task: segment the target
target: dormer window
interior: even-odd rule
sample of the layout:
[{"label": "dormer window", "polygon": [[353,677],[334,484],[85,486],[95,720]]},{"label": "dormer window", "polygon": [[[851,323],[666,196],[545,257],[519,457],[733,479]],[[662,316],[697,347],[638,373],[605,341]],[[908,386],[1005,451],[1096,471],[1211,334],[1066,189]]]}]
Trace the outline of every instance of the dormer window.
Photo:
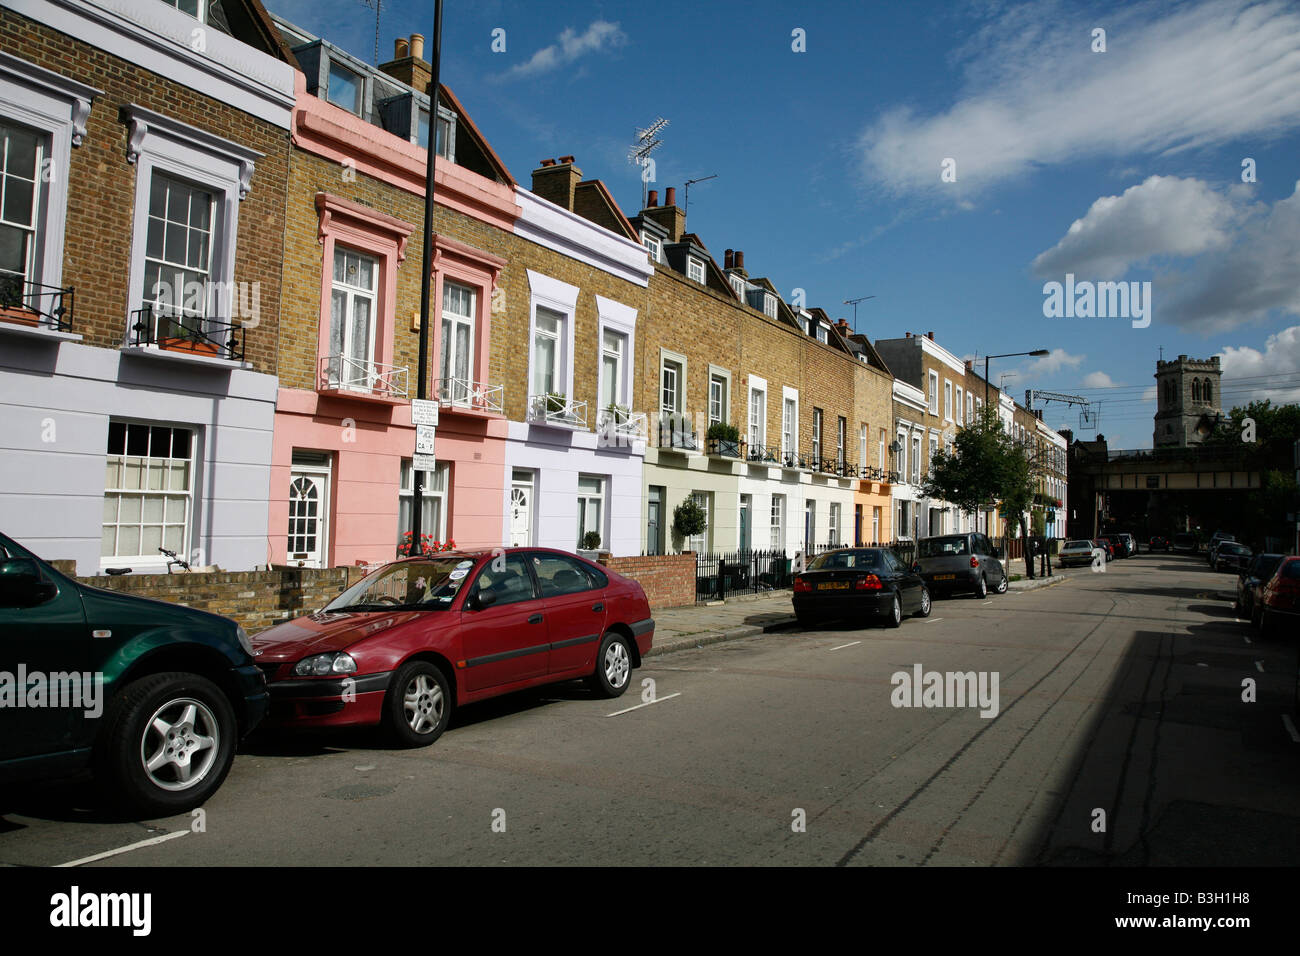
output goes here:
[{"label": "dormer window", "polygon": [[816,331],[816,337],[819,342],[826,344],[829,342],[829,334],[828,327],[822,323],[818,323]]},{"label": "dormer window", "polygon": [[705,283],[705,267],[703,261],[694,257],[688,257],[687,264],[687,272],[688,278],[701,284]]},{"label": "dormer window", "polygon": [[339,63],[331,61],[329,69],[327,92],[328,101],[358,115],[361,115],[361,98],[364,87],[363,78],[354,71]]},{"label": "dormer window", "polygon": [[662,251],[660,239],[644,231],[641,233],[642,243],[648,251],[650,260],[657,263],[662,261]]},{"label": "dormer window", "polygon": [[801,314],[797,317],[802,331],[807,335],[809,331],[809,318],[805,315]]},{"label": "dormer window", "polygon": [[733,274],[729,276],[729,281],[739,298],[743,301],[745,300],[746,286],[745,280],[739,275]]},{"label": "dormer window", "polygon": [[765,294],[763,300],[763,313],[774,320],[777,316],[777,311],[776,296],[769,294]]},{"label": "dormer window", "polygon": [[207,0],[163,0],[164,3],[196,18],[201,21],[206,21],[206,14]]},{"label": "dormer window", "polygon": [[[451,162],[455,162],[455,137],[456,131],[455,114],[445,110],[440,107],[439,111],[437,141],[437,155]],[[419,113],[417,135],[417,144],[424,149],[428,149],[429,127],[429,113],[427,109],[420,109]]]}]

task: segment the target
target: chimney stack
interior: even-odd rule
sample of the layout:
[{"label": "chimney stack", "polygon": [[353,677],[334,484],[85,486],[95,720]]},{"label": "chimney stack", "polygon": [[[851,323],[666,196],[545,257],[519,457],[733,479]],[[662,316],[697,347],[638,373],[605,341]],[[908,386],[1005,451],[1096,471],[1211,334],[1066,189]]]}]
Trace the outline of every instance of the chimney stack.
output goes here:
[{"label": "chimney stack", "polygon": [[665,200],[663,206],[655,206],[651,204],[643,214],[665,229],[667,233],[666,243],[676,243],[681,241],[685,227],[685,215],[675,204],[675,187],[667,187],[665,194]]},{"label": "chimney stack", "polygon": [[556,204],[569,211],[573,211],[576,188],[581,179],[581,170],[574,164],[574,156],[561,156],[557,164],[543,161],[542,165],[532,173],[532,192],[540,197]]},{"label": "chimney stack", "polygon": [[734,265],[734,254],[732,249],[726,249],[724,252],[724,270],[731,270]]},{"label": "chimney stack", "polygon": [[967,373],[971,373],[973,370],[973,360],[967,359],[965,362],[965,369]]},{"label": "chimney stack", "polygon": [[427,91],[432,75],[431,66],[423,58],[425,36],[413,33],[409,38],[395,38],[394,59],[378,66],[381,71],[402,83],[422,93]]},{"label": "chimney stack", "polygon": [[905,337],[909,339],[912,337],[912,333],[909,331],[905,333]]},{"label": "chimney stack", "polygon": [[934,335],[933,331],[930,331],[926,333],[926,337],[931,341],[935,340],[934,339]]}]

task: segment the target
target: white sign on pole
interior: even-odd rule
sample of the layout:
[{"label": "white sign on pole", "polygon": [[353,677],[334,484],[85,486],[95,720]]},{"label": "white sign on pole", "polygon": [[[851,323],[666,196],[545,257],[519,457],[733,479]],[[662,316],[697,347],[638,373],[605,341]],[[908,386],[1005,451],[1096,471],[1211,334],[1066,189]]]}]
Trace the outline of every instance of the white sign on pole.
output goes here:
[{"label": "white sign on pole", "polygon": [[435,453],[435,428],[430,425],[421,424],[416,426],[416,437],[415,454],[432,457]]},{"label": "white sign on pole", "polygon": [[414,399],[411,404],[413,424],[418,425],[437,426],[439,406],[437,401]]},{"label": "white sign on pole", "polygon": [[412,466],[415,470],[424,471],[435,471],[437,466],[437,461],[435,457],[430,455],[415,454],[412,459]]}]

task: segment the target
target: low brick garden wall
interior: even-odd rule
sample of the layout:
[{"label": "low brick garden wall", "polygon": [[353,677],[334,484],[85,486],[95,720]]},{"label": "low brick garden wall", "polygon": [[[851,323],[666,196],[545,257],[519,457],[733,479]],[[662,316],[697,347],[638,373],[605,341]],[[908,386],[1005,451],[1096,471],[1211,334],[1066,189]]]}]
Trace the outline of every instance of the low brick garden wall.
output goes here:
[{"label": "low brick garden wall", "polygon": [[274,567],[270,570],[247,572],[217,572],[80,577],[79,582],[92,586],[158,600],[219,614],[235,620],[250,634],[264,630],[282,621],[303,615],[323,606],[364,575],[361,567],[341,567],[329,569],[314,569],[291,567]]},{"label": "low brick garden wall", "polygon": [[695,604],[696,595],[696,556],[692,553],[674,555],[603,557],[601,563],[616,572],[639,581],[647,596],[651,609]]}]

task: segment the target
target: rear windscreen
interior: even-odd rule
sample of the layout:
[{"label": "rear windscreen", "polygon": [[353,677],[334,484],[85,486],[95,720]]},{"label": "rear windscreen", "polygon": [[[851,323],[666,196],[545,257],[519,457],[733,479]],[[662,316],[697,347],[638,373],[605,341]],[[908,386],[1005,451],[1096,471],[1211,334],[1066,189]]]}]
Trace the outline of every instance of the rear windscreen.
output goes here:
[{"label": "rear windscreen", "polygon": [[815,558],[808,566],[810,570],[857,569],[878,570],[882,567],[880,551],[871,550],[848,550],[824,553]]},{"label": "rear windscreen", "polygon": [[964,536],[954,536],[950,537],[940,537],[923,539],[919,542],[918,549],[919,556],[924,558],[957,555],[964,555],[969,553],[968,539]]}]

